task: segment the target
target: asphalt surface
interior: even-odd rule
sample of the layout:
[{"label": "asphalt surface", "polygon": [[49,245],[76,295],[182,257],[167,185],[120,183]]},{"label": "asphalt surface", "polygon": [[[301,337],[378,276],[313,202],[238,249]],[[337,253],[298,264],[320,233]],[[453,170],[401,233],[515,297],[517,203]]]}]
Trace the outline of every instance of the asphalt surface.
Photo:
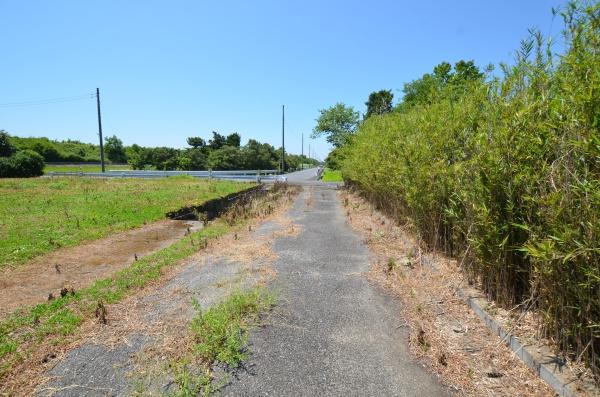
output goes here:
[{"label": "asphalt surface", "polygon": [[288,183],[295,183],[293,184],[300,183],[313,182],[317,182],[317,168],[312,168],[306,170],[290,173],[285,175],[287,178]]},{"label": "asphalt surface", "polygon": [[[251,358],[244,368],[229,378],[230,383],[221,390],[221,395],[230,396],[441,396],[449,394],[432,375],[412,360],[408,351],[406,331],[400,326],[404,323],[399,316],[399,303],[368,281],[365,274],[369,267],[369,254],[359,237],[346,225],[344,213],[333,188],[324,185],[307,187],[288,214],[304,230],[299,236],[278,238],[275,242],[274,249],[280,257],[274,265],[278,273],[277,279],[271,285],[280,299],[279,305],[267,320],[267,325],[252,332],[250,339]],[[289,183],[310,182],[311,170],[289,174]]]}]

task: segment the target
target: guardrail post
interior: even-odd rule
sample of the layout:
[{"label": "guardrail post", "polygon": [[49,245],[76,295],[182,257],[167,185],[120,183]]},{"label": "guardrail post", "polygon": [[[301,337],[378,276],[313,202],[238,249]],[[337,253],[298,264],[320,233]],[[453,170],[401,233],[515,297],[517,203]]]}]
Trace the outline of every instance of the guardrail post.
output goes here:
[{"label": "guardrail post", "polygon": [[208,170],[209,174],[209,179],[212,179],[212,169],[210,169]]}]

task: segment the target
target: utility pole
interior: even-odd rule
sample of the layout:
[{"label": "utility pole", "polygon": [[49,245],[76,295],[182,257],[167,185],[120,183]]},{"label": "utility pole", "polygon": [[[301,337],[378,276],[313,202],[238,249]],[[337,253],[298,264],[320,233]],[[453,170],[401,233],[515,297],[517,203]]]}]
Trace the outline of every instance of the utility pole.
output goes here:
[{"label": "utility pole", "polygon": [[282,146],[281,157],[282,155],[281,162],[281,173],[283,174],[285,171],[285,107],[286,106],[282,105]]},{"label": "utility pole", "polygon": [[104,153],[103,144],[102,127],[101,118],[100,99],[99,88],[96,89],[97,104],[98,122],[99,132],[100,150],[101,168],[101,172],[104,173],[105,172]]},{"label": "utility pole", "polygon": [[303,148],[304,150],[303,137],[303,132],[302,135],[302,139],[301,143],[302,141],[301,148],[301,156],[302,162],[301,169],[305,168],[304,167],[304,153]]}]

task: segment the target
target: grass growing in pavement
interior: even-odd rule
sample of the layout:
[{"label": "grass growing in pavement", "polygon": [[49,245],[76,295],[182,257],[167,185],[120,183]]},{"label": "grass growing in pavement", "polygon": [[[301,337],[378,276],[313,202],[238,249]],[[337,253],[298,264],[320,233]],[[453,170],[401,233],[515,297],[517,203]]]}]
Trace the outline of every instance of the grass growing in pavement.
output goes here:
[{"label": "grass growing in pavement", "polygon": [[0,263],[0,267],[19,264],[45,253],[64,247],[73,246],[83,241],[95,239],[163,218],[167,212],[241,190],[250,186],[246,183],[223,181],[210,181],[187,177],[176,177],[160,179],[111,179],[57,177],[57,178],[13,179],[0,179]]},{"label": "grass growing in pavement", "polygon": [[226,301],[204,312],[197,306],[197,316],[193,319],[190,327],[195,343],[195,355],[205,362],[211,363],[218,361],[226,364],[230,367],[237,368],[241,362],[247,358],[246,345],[248,328],[257,321],[259,314],[271,308],[275,300],[272,294],[267,293],[263,288],[256,288],[248,292],[240,292],[232,294]]},{"label": "grass growing in pavement", "polygon": [[342,174],[340,170],[334,170],[327,168],[325,168],[323,173],[322,180],[322,181],[327,182],[339,182],[343,181],[342,176]]},{"label": "grass growing in pavement", "polygon": [[[180,396],[210,395],[216,389],[211,382],[210,369],[215,362],[225,363],[229,368],[236,368],[248,357],[247,342],[249,329],[258,323],[261,314],[271,309],[275,302],[274,296],[266,291],[264,287],[257,287],[249,291],[232,293],[225,301],[203,312],[200,307],[196,305],[197,313],[190,325],[190,331],[193,341],[193,350],[189,356],[177,362],[173,367],[178,390],[174,394]],[[199,363],[203,365],[204,370],[194,372],[191,363]]]}]

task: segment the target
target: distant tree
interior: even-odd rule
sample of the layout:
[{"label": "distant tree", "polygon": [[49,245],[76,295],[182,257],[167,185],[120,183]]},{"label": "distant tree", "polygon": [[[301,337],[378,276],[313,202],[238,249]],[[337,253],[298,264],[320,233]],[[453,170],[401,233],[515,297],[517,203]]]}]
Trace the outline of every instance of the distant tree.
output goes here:
[{"label": "distant tree", "polygon": [[469,81],[477,80],[483,78],[484,74],[480,72],[478,67],[474,65],[474,60],[468,61],[461,60],[456,63],[454,67],[455,72],[452,78],[454,82],[461,83]]},{"label": "distant tree", "polygon": [[209,147],[214,150],[219,149],[225,145],[226,143],[226,137],[220,134],[213,130],[212,135],[213,133],[213,137],[209,142]]},{"label": "distant tree", "polygon": [[428,104],[436,101],[444,87],[449,85],[453,87],[454,94],[459,93],[466,83],[483,78],[484,74],[480,72],[478,68],[473,61],[467,61],[461,60],[456,63],[453,71],[451,65],[445,61],[434,67],[433,73],[427,73],[420,78],[405,84],[403,90],[404,96],[402,101],[398,107],[401,111],[404,108],[409,108],[417,104]]},{"label": "distant tree", "polygon": [[139,170],[144,169],[147,165],[151,165],[152,161],[151,156],[151,150],[140,146],[134,143],[132,146],[126,148],[127,159],[128,165],[129,163],[134,170]]},{"label": "distant tree", "polygon": [[368,100],[365,104],[367,107],[367,111],[364,117],[366,119],[373,115],[380,115],[388,113],[392,111],[393,105],[393,93],[389,90],[381,90],[376,92],[372,92],[369,96]]},{"label": "distant tree", "polygon": [[11,144],[10,140],[10,136],[4,130],[0,130],[0,157],[8,157],[10,156],[16,152],[16,148]]},{"label": "distant tree", "polygon": [[179,152],[177,149],[166,147],[158,147],[150,149],[151,154],[151,163],[156,169],[161,170],[174,170],[178,168],[179,162]]},{"label": "distant tree", "polygon": [[215,170],[237,170],[243,168],[243,158],[242,151],[238,148],[230,146],[224,146],[216,150],[212,150],[209,154],[207,162],[208,168]]},{"label": "distant tree", "polygon": [[255,169],[257,170],[276,169],[279,159],[279,155],[273,146],[267,143],[261,143],[251,138],[246,145],[242,148],[243,160],[243,165],[245,169]]},{"label": "distant tree", "polygon": [[178,168],[182,170],[202,170],[206,169],[207,156],[201,148],[191,148],[184,151],[180,154]]},{"label": "distant tree", "polygon": [[114,163],[123,163],[127,162],[127,158],[125,150],[122,141],[115,135],[106,138],[104,148],[106,155],[109,160]]},{"label": "distant tree", "polygon": [[320,116],[316,119],[317,123],[311,135],[312,139],[325,135],[328,142],[336,147],[344,146],[355,132],[359,124],[359,112],[355,111],[352,106],[346,106],[342,103],[338,103],[327,109],[323,109],[319,110]]},{"label": "distant tree", "polygon": [[199,137],[188,137],[187,140],[187,144],[192,147],[195,148],[201,148],[205,146],[206,144],[205,140],[203,138]]},{"label": "distant tree", "polygon": [[225,144],[226,145],[239,148],[241,144],[241,135],[236,132],[231,134],[227,136]]},{"label": "distant tree", "polygon": [[443,83],[448,83],[452,75],[451,73],[452,67],[450,63],[446,62],[443,62],[434,67],[434,75],[437,79]]}]

